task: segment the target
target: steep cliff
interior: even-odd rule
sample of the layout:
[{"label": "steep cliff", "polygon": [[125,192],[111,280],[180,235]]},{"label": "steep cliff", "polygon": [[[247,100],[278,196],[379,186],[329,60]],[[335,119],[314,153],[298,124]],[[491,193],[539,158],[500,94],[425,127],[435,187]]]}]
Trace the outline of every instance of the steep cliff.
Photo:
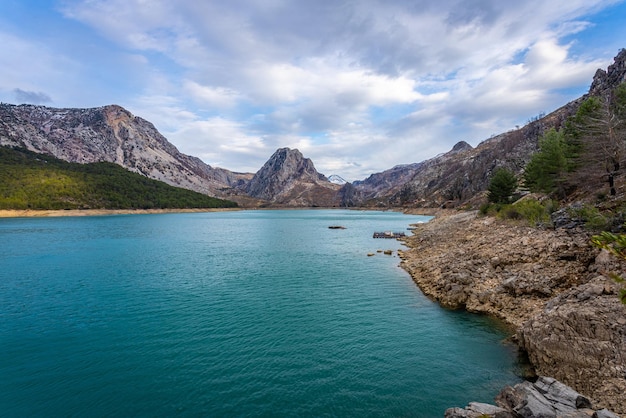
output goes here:
[{"label": "steep cliff", "polygon": [[323,175],[317,172],[311,160],[303,157],[298,149],[281,148],[277,150],[263,166],[246,185],[241,188],[250,196],[277,204],[284,204],[292,206],[323,206],[332,207],[338,204],[337,192],[341,186],[332,183]]},{"label": "steep cliff", "polygon": [[115,163],[127,169],[174,186],[185,188],[211,195],[219,195],[221,189],[235,186],[248,179],[253,175],[234,173],[223,169],[210,167],[197,158],[180,153],[167,139],[162,136],[150,122],[136,116],[119,106],[113,105],[89,109],[59,109],[40,106],[0,104],[0,145],[21,147],[40,153],[49,154],[69,162],[85,163],[106,161]]}]

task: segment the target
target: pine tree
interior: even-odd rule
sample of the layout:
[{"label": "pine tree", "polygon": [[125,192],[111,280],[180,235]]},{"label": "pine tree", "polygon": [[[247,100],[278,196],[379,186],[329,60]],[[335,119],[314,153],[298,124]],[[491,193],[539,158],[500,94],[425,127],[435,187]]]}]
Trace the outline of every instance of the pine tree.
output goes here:
[{"label": "pine tree", "polygon": [[505,168],[498,168],[494,173],[492,178],[488,187],[488,198],[491,203],[509,203],[513,194],[517,187],[518,182],[514,173]]}]

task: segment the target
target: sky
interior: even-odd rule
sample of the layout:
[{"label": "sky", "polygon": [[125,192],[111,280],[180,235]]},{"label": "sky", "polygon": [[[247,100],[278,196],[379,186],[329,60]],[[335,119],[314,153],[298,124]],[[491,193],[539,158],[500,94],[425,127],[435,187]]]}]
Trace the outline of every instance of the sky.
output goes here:
[{"label": "sky", "polygon": [[0,102],[16,104],[29,103],[61,108],[85,108],[116,104],[153,123],[159,131],[183,153],[197,156],[209,165],[240,172],[256,172],[279,147],[298,148],[325,175],[335,174],[353,182],[397,165],[421,162],[451,149],[456,142],[465,141],[473,146],[490,137],[526,124],[532,117],[552,111],[587,92],[597,68],[606,69],[626,42],[626,0],[340,0],[1,0],[0,5]]}]

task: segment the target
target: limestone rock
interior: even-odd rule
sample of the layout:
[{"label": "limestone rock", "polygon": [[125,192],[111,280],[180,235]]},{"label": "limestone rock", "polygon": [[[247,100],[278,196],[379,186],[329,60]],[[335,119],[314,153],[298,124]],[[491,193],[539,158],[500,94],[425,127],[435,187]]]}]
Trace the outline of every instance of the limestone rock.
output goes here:
[{"label": "limestone rock", "polygon": [[569,418],[610,417],[617,416],[605,409],[594,411],[590,400],[566,385],[550,377],[539,377],[535,383],[525,381],[512,387],[506,387],[496,398],[496,406],[487,404],[471,403],[466,408],[449,408],[445,414],[445,418],[476,418],[481,417],[510,418]]},{"label": "limestone rock", "polygon": [[305,157],[296,149],[282,148],[277,150],[249,182],[242,187],[248,195],[274,203],[296,206],[338,206],[338,192],[341,186],[332,183],[324,176],[317,172],[311,160]]},{"label": "limestone rock", "polygon": [[626,306],[620,303],[617,294],[617,286],[611,281],[602,276],[597,276],[591,281],[564,292],[547,304],[543,311],[522,325],[517,334],[521,348],[526,350],[533,365],[538,373],[549,374],[591,396],[599,403],[621,414],[626,414],[626,400],[623,394],[626,393],[626,319]]}]

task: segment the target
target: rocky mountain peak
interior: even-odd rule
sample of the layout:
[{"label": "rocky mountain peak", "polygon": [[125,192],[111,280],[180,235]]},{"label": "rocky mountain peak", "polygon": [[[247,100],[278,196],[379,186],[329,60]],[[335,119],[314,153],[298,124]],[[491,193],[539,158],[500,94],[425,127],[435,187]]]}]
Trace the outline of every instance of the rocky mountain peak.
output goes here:
[{"label": "rocky mountain peak", "polygon": [[473,149],[473,148],[471,145],[464,141],[458,141],[453,147],[451,151],[452,152],[456,152],[465,151]]},{"label": "rocky mountain peak", "polygon": [[609,66],[606,71],[602,69],[598,69],[595,74],[589,92],[590,95],[599,95],[603,92],[613,88],[621,83],[626,81],[626,49],[621,49],[617,56],[614,59],[614,63]]},{"label": "rocky mountain peak", "polygon": [[330,196],[327,192],[335,193],[339,186],[333,184],[323,175],[317,172],[312,161],[304,157],[298,149],[279,148],[270,158],[245,187],[245,191],[248,195],[275,203],[304,203],[310,206],[319,205],[330,205],[335,198]]},{"label": "rocky mountain peak", "polygon": [[343,185],[347,183],[347,181],[339,175],[333,174],[328,177],[328,180],[332,183],[340,185]]}]

